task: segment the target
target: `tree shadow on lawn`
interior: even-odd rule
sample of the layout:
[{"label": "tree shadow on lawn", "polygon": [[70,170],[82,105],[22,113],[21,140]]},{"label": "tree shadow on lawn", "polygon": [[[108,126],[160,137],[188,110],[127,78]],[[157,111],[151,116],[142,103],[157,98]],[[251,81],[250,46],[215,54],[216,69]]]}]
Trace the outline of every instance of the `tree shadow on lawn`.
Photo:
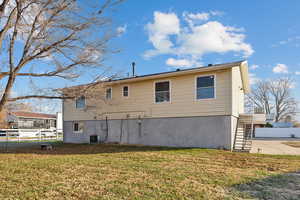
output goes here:
[{"label": "tree shadow on lawn", "polygon": [[168,151],[188,149],[193,149],[191,148],[165,147],[157,146],[130,145],[121,144],[74,144],[52,143],[48,143],[53,146],[53,150],[42,150],[40,144],[41,143],[34,143],[32,144],[22,145],[18,146],[18,144],[12,145],[10,144],[6,150],[6,146],[0,146],[0,153],[26,154],[27,153],[41,154],[64,155],[87,154],[111,153],[134,152],[141,152],[162,151]]},{"label": "tree shadow on lawn", "polygon": [[282,200],[300,200],[300,170],[299,172],[295,172],[271,176],[264,179],[260,179],[255,181],[242,184],[235,185],[233,186],[234,190],[240,191],[244,199],[263,199],[267,200],[271,199]]}]

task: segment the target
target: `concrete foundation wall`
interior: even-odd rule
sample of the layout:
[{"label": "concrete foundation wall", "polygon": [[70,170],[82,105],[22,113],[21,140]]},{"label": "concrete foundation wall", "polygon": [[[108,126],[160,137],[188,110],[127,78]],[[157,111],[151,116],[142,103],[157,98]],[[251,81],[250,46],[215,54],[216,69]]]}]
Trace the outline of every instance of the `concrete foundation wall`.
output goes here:
[{"label": "concrete foundation wall", "polygon": [[234,118],[231,116],[211,116],[207,117],[196,117],[174,118],[164,118],[138,119],[110,120],[107,121],[103,120],[96,120],[84,121],[85,125],[83,133],[73,133],[73,121],[64,121],[64,143],[90,143],[90,135],[98,135],[99,141],[116,142],[127,144],[133,144],[152,145],[163,146],[186,147],[217,148],[223,148],[230,149],[232,148],[233,122]]}]

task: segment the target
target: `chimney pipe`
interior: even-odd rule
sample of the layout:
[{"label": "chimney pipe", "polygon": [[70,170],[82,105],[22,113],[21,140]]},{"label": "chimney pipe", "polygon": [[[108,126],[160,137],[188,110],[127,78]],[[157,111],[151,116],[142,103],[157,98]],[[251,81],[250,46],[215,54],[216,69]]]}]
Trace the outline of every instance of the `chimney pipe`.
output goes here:
[{"label": "chimney pipe", "polygon": [[135,77],[135,62],[132,62],[132,76]]}]

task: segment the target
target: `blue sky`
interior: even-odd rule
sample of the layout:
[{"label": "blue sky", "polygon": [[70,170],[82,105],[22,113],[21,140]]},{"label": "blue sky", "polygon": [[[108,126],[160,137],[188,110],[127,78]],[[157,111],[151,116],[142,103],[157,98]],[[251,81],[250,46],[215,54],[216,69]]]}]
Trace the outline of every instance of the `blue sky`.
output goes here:
[{"label": "blue sky", "polygon": [[[300,101],[300,93],[298,92],[300,87],[300,59],[299,55],[300,45],[300,25],[297,19],[300,19],[300,1],[292,0],[287,2],[283,1],[263,1],[259,0],[245,1],[234,0],[230,1],[221,1],[215,0],[205,1],[191,0],[187,1],[177,0],[151,1],[128,0],[123,3],[112,15],[115,25],[126,29],[121,36],[113,41],[113,46],[122,50],[118,55],[111,56],[107,63],[113,66],[115,70],[126,71],[130,71],[130,63],[134,60],[137,64],[137,74],[144,74],[171,70],[178,67],[165,64],[169,58],[169,64],[182,64],[180,65],[191,64],[186,61],[194,63],[192,67],[214,63],[218,63],[235,61],[243,59],[247,59],[249,63],[251,76],[253,81],[260,79],[280,77],[283,76],[292,76],[295,81],[295,86],[294,93]],[[184,29],[189,29],[188,19],[194,20],[193,28],[198,28],[202,25],[208,25],[204,32],[223,31],[240,35],[235,38],[228,38],[226,43],[229,47],[220,48],[217,43],[215,47],[210,47],[208,42],[196,42],[204,34],[195,34],[196,31]],[[145,58],[145,52],[155,49],[153,45],[155,43],[150,41],[152,35],[167,35],[169,41],[174,45],[175,53],[167,50],[154,56]],[[187,42],[177,40],[189,40],[189,45],[194,38],[195,42],[203,47],[198,50],[194,44],[193,50],[188,50],[187,55],[178,49],[187,49]],[[164,22],[168,30],[158,30],[164,28],[158,25],[160,20],[164,21],[168,16],[170,19]],[[245,37],[234,44],[230,44],[239,37]],[[179,23],[179,30],[170,30]],[[217,38],[224,37],[221,33],[214,36]],[[247,49],[244,45],[250,45],[251,50]],[[179,22],[174,23],[176,16]],[[154,18],[155,13],[160,17]],[[214,41],[215,38],[206,38]],[[175,19],[171,19],[171,14]],[[149,24],[153,27],[149,29]],[[218,28],[212,25],[218,25]],[[169,22],[170,27],[167,27]]]},{"label": "blue sky", "polygon": [[[153,0],[149,1],[133,0],[128,0],[111,10],[109,14],[113,21],[112,29],[121,34],[110,42],[110,48],[122,50],[119,54],[108,55],[105,64],[112,67],[115,72],[119,72],[124,75],[131,70],[131,62],[136,62],[136,70],[138,75],[174,70],[179,67],[196,67],[204,65],[236,61],[246,59],[249,63],[252,82],[262,79],[290,76],[295,80],[294,91],[295,96],[300,100],[300,50],[300,25],[298,21],[300,17],[300,0],[279,1],[255,0],[250,1],[232,0],[223,1],[217,0],[204,1],[194,0]],[[66,82],[38,80],[38,83],[43,86],[50,85],[57,87],[63,87]],[[76,85],[91,81],[91,76],[84,76],[79,81],[70,83],[67,85]],[[15,89],[16,93],[21,93],[24,89],[22,80]]]}]

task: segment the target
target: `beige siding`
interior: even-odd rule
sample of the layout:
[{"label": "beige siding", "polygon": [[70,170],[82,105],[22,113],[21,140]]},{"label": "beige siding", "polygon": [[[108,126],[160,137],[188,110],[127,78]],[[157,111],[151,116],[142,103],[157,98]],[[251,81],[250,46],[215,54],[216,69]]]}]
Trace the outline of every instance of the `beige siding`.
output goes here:
[{"label": "beige siding", "polygon": [[233,67],[232,70],[232,114],[237,117],[238,117],[240,113],[244,113],[244,92],[242,88],[243,88],[241,76],[240,69],[239,67]]},{"label": "beige siding", "polygon": [[[231,115],[233,109],[237,112],[242,109],[241,107],[237,108],[232,106],[237,95],[236,88],[232,86],[232,82],[237,75],[238,67],[210,73],[207,72],[190,75],[183,75],[175,77],[170,77],[166,79],[160,79],[135,82],[128,84],[116,84],[112,86],[112,94],[113,98],[110,102],[105,102],[99,99],[87,100],[87,109],[83,110],[76,110],[75,108],[74,101],[68,100],[64,102],[64,120],[81,120],[104,119],[106,116],[110,119],[115,119],[145,117],[149,118],[164,117],[177,117],[200,116]],[[210,75],[215,73],[216,77],[216,98],[207,100],[196,100],[196,86],[195,82],[198,75]],[[163,80],[170,80],[171,84],[171,102],[167,103],[154,103],[154,82]],[[122,97],[122,87],[126,85],[129,86],[129,97]],[[234,76],[230,74],[234,72]],[[236,84],[235,80],[233,83]],[[240,84],[241,82],[236,83]]]}]

